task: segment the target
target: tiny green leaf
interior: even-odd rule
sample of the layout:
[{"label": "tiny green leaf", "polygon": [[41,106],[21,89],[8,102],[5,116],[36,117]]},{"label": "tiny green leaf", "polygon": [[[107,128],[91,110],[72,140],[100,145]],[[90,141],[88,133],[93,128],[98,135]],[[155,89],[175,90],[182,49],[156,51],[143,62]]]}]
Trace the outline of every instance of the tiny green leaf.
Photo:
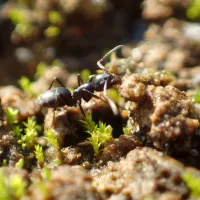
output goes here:
[{"label": "tiny green leaf", "polygon": [[15,24],[20,24],[26,22],[26,19],[24,11],[21,9],[11,9],[9,12],[9,17],[13,23],[13,24],[17,25]]},{"label": "tiny green leaf", "polygon": [[38,79],[43,76],[47,68],[47,64],[45,62],[41,62],[37,65],[36,69],[35,78]]},{"label": "tiny green leaf", "polygon": [[39,164],[40,165],[42,165],[44,162],[44,158],[42,146],[38,144],[39,145],[35,145],[35,150],[34,154],[35,152],[35,157],[36,157]]},{"label": "tiny green leaf", "polygon": [[194,96],[194,100],[196,103],[200,103],[200,91],[196,90]]},{"label": "tiny green leaf", "polygon": [[186,13],[188,18],[192,20],[195,20],[200,19],[200,0],[192,0],[192,2],[188,8]]},{"label": "tiny green leaf", "polygon": [[50,26],[44,31],[46,32],[44,32],[47,37],[55,37],[59,35],[60,33],[60,28],[59,28],[55,26]]},{"label": "tiny green leaf", "polygon": [[18,198],[18,199],[25,195],[27,183],[24,181],[20,175],[17,174],[13,176],[10,179],[10,187],[12,191],[14,197]]},{"label": "tiny green leaf", "polygon": [[61,23],[62,21],[62,17],[60,13],[56,11],[50,11],[48,15],[49,21],[51,24],[55,24],[56,25]]},{"label": "tiny green leaf", "polygon": [[6,115],[6,117],[8,125],[11,125],[15,123],[18,123],[18,118],[17,120],[18,113],[19,111],[14,109],[10,107],[9,106],[5,113]]},{"label": "tiny green leaf", "polygon": [[191,192],[191,197],[198,198],[196,197],[200,197],[200,179],[198,178],[194,175],[188,172],[187,172],[183,174],[183,179],[186,184],[190,190]]},{"label": "tiny green leaf", "polygon": [[21,126],[14,126],[13,129],[14,135],[16,138],[20,138],[22,133],[22,128],[19,127]]},{"label": "tiny green leaf", "polygon": [[17,168],[23,168],[24,164],[24,159],[22,158],[20,159],[19,160],[15,165]]},{"label": "tiny green leaf", "polygon": [[27,77],[23,76],[18,80],[18,83],[23,91],[29,96],[32,97],[36,97],[38,94],[38,92],[32,89],[32,84],[31,82]]},{"label": "tiny green leaf", "polygon": [[44,167],[41,172],[42,178],[45,180],[50,181],[51,177],[51,170],[49,168],[45,167]]},{"label": "tiny green leaf", "polygon": [[80,75],[84,82],[87,82],[89,79],[91,74],[90,70],[86,69],[83,69],[80,74]]},{"label": "tiny green leaf", "polygon": [[47,129],[49,130],[46,130],[46,136],[48,137],[45,137],[50,144],[56,149],[59,150],[60,148],[58,141],[56,137],[56,135],[55,137],[51,129]]}]

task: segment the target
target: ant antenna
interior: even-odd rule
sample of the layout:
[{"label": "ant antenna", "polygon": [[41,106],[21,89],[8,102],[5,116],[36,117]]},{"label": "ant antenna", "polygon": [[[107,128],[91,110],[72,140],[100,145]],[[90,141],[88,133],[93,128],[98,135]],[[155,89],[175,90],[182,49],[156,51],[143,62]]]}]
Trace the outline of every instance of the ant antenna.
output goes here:
[{"label": "ant antenna", "polygon": [[120,48],[121,48],[125,45],[119,45],[117,46],[112,49],[107,53],[105,53],[107,54],[103,56],[97,63],[97,64],[99,67],[101,69],[107,72],[108,74],[108,72],[105,68],[101,63],[102,62],[113,52],[119,49]]},{"label": "ant antenna", "polygon": [[111,100],[107,95],[107,84],[108,80],[107,79],[104,85],[104,92],[103,90],[104,94],[103,92],[104,96],[108,102],[112,110],[114,115],[117,115],[118,114],[118,110],[115,103],[113,103],[115,102]]},{"label": "ant antenna", "polygon": [[65,87],[65,86],[61,81],[59,78],[55,77],[54,77],[52,81],[48,90],[50,90],[55,82],[57,81],[61,86],[62,87],[66,88]]}]

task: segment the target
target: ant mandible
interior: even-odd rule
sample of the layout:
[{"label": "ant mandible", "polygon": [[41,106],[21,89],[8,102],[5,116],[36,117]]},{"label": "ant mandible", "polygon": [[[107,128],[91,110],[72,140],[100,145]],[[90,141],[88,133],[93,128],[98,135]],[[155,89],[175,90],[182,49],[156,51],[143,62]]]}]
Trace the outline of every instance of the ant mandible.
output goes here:
[{"label": "ant mandible", "polygon": [[[39,105],[43,107],[54,108],[54,112],[55,111],[57,107],[62,107],[66,105],[69,106],[73,106],[77,104],[78,104],[79,107],[83,116],[87,119],[83,109],[81,105],[81,101],[82,99],[86,101],[87,103],[92,98],[100,99],[105,102],[105,100],[98,96],[94,94],[94,91],[102,91],[104,92],[104,96],[108,102],[115,116],[118,112],[117,108],[115,104],[107,95],[107,89],[111,88],[117,85],[121,84],[121,79],[114,74],[109,73],[104,67],[101,63],[102,62],[113,52],[122,47],[124,45],[118,45],[110,51],[97,62],[97,64],[100,68],[104,70],[104,73],[100,74],[93,75],[89,80],[88,82],[83,84],[83,82],[79,74],[77,75],[78,83],[78,88],[73,91],[75,92],[71,93],[57,77],[55,77],[50,85],[49,89],[38,97],[35,102]],[[52,87],[55,81],[59,83],[61,87],[53,88]],[[53,120],[54,122],[54,118],[53,116]]]}]

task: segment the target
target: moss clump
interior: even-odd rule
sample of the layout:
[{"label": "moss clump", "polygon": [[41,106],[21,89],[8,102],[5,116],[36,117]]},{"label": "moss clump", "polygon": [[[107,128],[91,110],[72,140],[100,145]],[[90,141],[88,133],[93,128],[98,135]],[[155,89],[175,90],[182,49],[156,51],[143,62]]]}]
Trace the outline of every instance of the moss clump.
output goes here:
[{"label": "moss clump", "polygon": [[194,95],[194,99],[195,103],[200,103],[200,91],[196,90],[196,91]]},{"label": "moss clump", "polygon": [[27,184],[22,178],[19,174],[16,174],[12,176],[9,178],[5,176],[3,171],[4,170],[0,169],[0,199],[4,200],[19,199],[23,196],[24,196],[26,192],[26,188]]},{"label": "moss clump", "polygon": [[81,121],[85,127],[90,136],[88,139],[92,145],[96,156],[97,154],[98,156],[100,149],[100,147],[111,140],[112,140],[112,130],[113,130],[111,126],[109,125],[107,125],[100,121],[96,125],[95,123],[92,119],[92,114],[90,113],[88,114],[87,115],[87,120],[81,120]]},{"label": "moss clump", "polygon": [[200,19],[200,0],[193,0],[191,4],[187,10],[187,14],[186,12],[188,18],[192,20],[196,20]]},{"label": "moss clump", "polygon": [[190,190],[191,192],[191,197],[195,198],[200,197],[200,179],[196,177],[192,174],[188,172],[187,172],[183,174],[183,179]]}]

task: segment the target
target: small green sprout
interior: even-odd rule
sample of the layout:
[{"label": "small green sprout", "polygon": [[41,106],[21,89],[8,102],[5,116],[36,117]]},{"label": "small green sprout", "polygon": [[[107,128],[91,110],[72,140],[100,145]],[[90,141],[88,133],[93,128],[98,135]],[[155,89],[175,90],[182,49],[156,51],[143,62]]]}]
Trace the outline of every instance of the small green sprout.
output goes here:
[{"label": "small green sprout", "polygon": [[19,199],[25,195],[27,183],[25,182],[19,174],[16,174],[12,176],[9,178],[6,176],[4,174],[2,169],[0,169],[0,199],[3,200]]},{"label": "small green sprout", "polygon": [[54,160],[54,163],[58,165],[61,165],[62,164],[62,160],[59,158],[58,158]]},{"label": "small green sprout", "polygon": [[185,172],[183,175],[183,179],[186,184],[190,190],[191,192],[191,194],[190,194],[192,198],[196,198],[200,197],[200,179],[196,177],[196,176],[189,172]]},{"label": "small green sprout", "polygon": [[25,12],[23,10],[19,9],[11,9],[9,12],[9,16],[10,20],[14,23],[12,24],[16,24],[15,25],[24,23],[26,20]]},{"label": "small green sprout", "polygon": [[196,90],[194,95],[194,99],[195,103],[200,103],[200,91]]},{"label": "small green sprout", "polygon": [[48,193],[49,195],[48,189],[44,182],[40,181],[39,180],[36,184],[37,188],[41,191],[42,195],[43,195],[41,199],[48,199]]},{"label": "small green sprout", "polygon": [[18,140],[21,136],[22,132],[22,128],[19,127],[21,126],[14,126],[13,129],[14,134],[15,138],[18,138]]},{"label": "small green sprout", "polygon": [[19,159],[17,163],[16,162],[15,167],[22,169],[24,165],[24,159],[22,158],[20,159]]},{"label": "small green sprout", "polygon": [[41,172],[42,178],[45,180],[50,181],[51,177],[51,170],[49,168],[45,167],[44,167]]},{"label": "small green sprout", "polygon": [[31,35],[33,31],[33,27],[32,26],[27,19],[29,19],[26,16],[26,11],[22,9],[11,9],[9,13],[9,17],[12,22],[12,23],[16,25],[15,28],[15,32],[22,36],[27,36]]},{"label": "small green sprout", "polygon": [[44,157],[43,150],[41,145],[35,145],[35,156],[38,162],[38,163],[40,166],[43,165],[44,161]]},{"label": "small green sprout", "polygon": [[51,24],[55,24],[55,25],[59,24],[63,21],[62,17],[60,13],[56,11],[51,11],[48,13],[48,17],[49,21]]},{"label": "small green sprout", "polygon": [[130,135],[130,131],[128,127],[123,127],[123,131],[125,135]]},{"label": "small green sprout", "polygon": [[54,134],[53,133],[51,129],[47,129],[49,130],[46,130],[46,136],[48,137],[44,137],[47,139],[48,143],[50,143],[55,149],[59,150],[60,148],[60,144],[59,146],[58,140]]},{"label": "small green sprout", "polygon": [[188,18],[192,20],[196,20],[200,19],[200,0],[192,0],[192,2],[190,6],[188,7],[187,12],[187,14],[186,12]]},{"label": "small green sprout", "polygon": [[22,23],[24,24],[17,24],[15,28],[15,32],[22,36],[27,37],[25,36],[30,36],[32,34],[33,30],[33,26],[31,24],[27,23]]},{"label": "small green sprout", "polygon": [[7,166],[8,164],[7,160],[5,159],[3,159],[3,163],[2,164],[3,166]]},{"label": "small green sprout", "polygon": [[9,191],[8,184],[7,186],[8,182],[7,177],[5,176],[2,169],[0,169],[0,199],[3,200],[11,200],[11,196]]},{"label": "small green sprout", "polygon": [[109,89],[108,94],[109,98],[110,98],[114,101],[118,103],[120,102],[120,96],[116,89],[112,88],[113,89]]},{"label": "small green sprout", "polygon": [[59,28],[55,26],[50,26],[45,30],[44,34],[48,37],[55,37],[59,35],[60,35],[60,28]]},{"label": "small green sprout", "polygon": [[18,123],[18,119],[17,116],[18,118],[18,113],[19,111],[10,107],[8,107],[5,113],[7,121],[8,126],[9,125],[12,125],[16,123]]},{"label": "small green sprout", "polygon": [[25,195],[27,183],[25,182],[19,174],[17,174],[11,177],[9,182],[10,186],[12,192],[14,197],[18,199]]},{"label": "small green sprout", "polygon": [[41,62],[37,65],[35,75],[36,80],[37,79],[38,79],[43,76],[47,68],[47,64],[45,62]]},{"label": "small green sprout", "polygon": [[42,195],[42,199],[49,199],[48,196],[49,194],[48,189],[46,183],[47,181],[48,183],[51,179],[51,170],[49,168],[45,167],[43,169],[42,167],[41,173],[42,179],[38,181],[37,179],[37,182],[35,184],[37,187],[41,192],[43,196]]},{"label": "small green sprout", "polygon": [[64,63],[62,62],[60,62],[62,61],[58,59],[54,59],[51,64],[51,67],[64,68]]},{"label": "small green sprout", "polygon": [[32,84],[31,82],[27,77],[23,76],[18,80],[18,83],[23,91],[29,96],[32,97],[36,97],[38,94],[38,92],[32,89]]},{"label": "small green sprout", "polygon": [[23,124],[24,124],[26,128],[25,129],[25,135],[21,135],[21,137],[19,141],[18,139],[18,143],[21,144],[23,149],[27,148],[32,149],[30,148],[34,147],[35,142],[35,138],[36,138],[38,134],[37,129],[36,121],[32,118],[31,119],[29,116],[27,124],[26,122],[23,122]]},{"label": "small green sprout", "polygon": [[83,69],[80,74],[81,77],[84,82],[87,82],[89,79],[91,74],[90,70],[87,69]]},{"label": "small green sprout", "polygon": [[97,126],[94,121],[92,119],[92,114],[90,113],[91,114],[87,114],[87,120],[81,120],[81,121],[85,127],[87,131],[90,135],[90,137],[88,139],[92,145],[95,153],[97,155],[99,154],[99,150],[101,145],[105,145],[104,144],[112,139],[112,130],[113,130],[111,126],[110,125],[106,126],[107,125],[100,121],[99,122]]}]

